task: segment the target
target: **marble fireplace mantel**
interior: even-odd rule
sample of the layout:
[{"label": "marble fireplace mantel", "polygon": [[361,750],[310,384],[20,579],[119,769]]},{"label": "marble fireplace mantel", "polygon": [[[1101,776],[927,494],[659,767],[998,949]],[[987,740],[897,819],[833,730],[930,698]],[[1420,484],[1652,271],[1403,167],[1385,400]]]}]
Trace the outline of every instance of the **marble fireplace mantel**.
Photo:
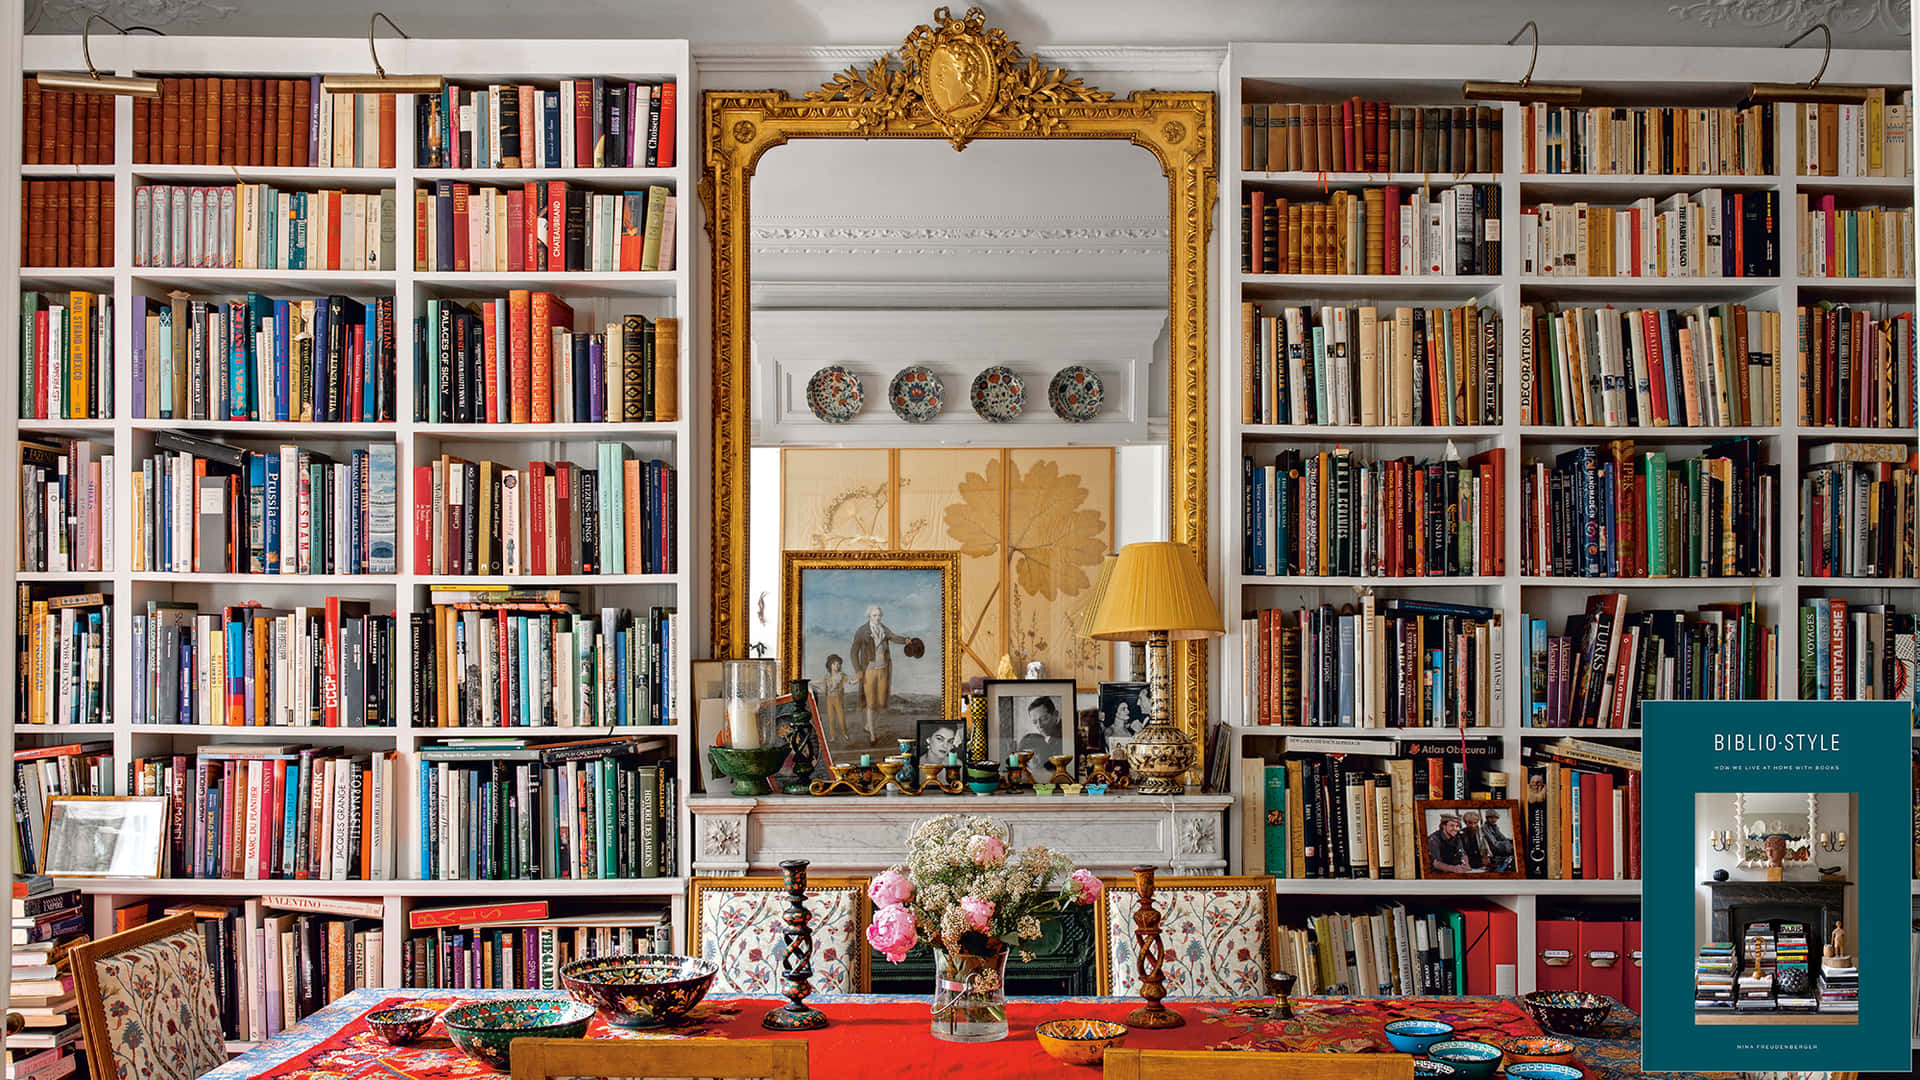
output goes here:
[{"label": "marble fireplace mantel", "polygon": [[1813,936],[1823,942],[1844,917],[1845,891],[1853,882],[1798,879],[1776,882],[1764,880],[1736,879],[1723,882],[1710,880],[1700,883],[1711,889],[1710,930],[1713,940],[1731,942],[1740,930],[1732,924],[1737,911],[1744,921],[1802,917],[1804,912],[1817,911]]},{"label": "marble fireplace mantel", "polygon": [[1232,795],[1187,795],[1168,798],[1133,796],[901,796],[849,797],[704,795],[688,799],[693,827],[692,872],[697,875],[743,876],[749,873],[776,873],[782,859],[807,858],[814,873],[874,873],[903,858],[907,830],[917,821],[941,813],[987,814],[1007,824],[1015,849],[1041,843],[1103,876],[1125,876],[1133,865],[1153,864],[1174,875],[1223,874],[1228,869],[1226,815],[1233,803]]}]

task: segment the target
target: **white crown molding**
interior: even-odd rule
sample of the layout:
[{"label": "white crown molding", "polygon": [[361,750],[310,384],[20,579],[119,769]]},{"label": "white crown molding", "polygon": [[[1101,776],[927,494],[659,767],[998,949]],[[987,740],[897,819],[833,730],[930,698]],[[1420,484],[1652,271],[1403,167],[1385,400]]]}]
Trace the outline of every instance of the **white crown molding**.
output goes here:
[{"label": "white crown molding", "polygon": [[[1029,50],[1046,65],[1066,67],[1077,74],[1106,73],[1172,73],[1216,76],[1227,54],[1224,47],[1093,45],[1089,46],[1050,46]],[[864,65],[899,48],[898,42],[890,45],[746,46],[694,47],[692,55],[696,68],[705,73],[783,71],[820,69],[832,72],[852,64]]]},{"label": "white crown molding", "polygon": [[892,277],[867,279],[791,280],[756,277],[750,288],[754,312],[799,309],[917,309],[967,307],[991,307],[997,309],[1153,309],[1165,314],[1166,281],[1112,281],[1036,282],[969,280],[910,281]]},{"label": "white crown molding", "polygon": [[1714,28],[1747,29],[1778,27],[1785,31],[1802,31],[1819,22],[1826,22],[1838,33],[1872,30],[1911,35],[1910,0],[1691,0],[1670,5],[1668,12],[1679,21]]}]

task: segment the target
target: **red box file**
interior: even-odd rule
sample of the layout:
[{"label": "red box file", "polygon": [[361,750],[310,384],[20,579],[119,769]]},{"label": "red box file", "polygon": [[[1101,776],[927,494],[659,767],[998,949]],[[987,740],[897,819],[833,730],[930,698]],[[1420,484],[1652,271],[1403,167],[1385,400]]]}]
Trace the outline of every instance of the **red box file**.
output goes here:
[{"label": "red box file", "polygon": [[1536,988],[1540,990],[1579,990],[1579,968],[1576,962],[1579,943],[1579,923],[1569,919],[1538,920],[1536,927],[1537,960],[1536,971]]},{"label": "red box file", "polygon": [[1624,975],[1627,962],[1624,943],[1624,924],[1617,921],[1582,921],[1577,922],[1578,956],[1577,960],[1578,984],[1576,988],[1582,991],[1602,994],[1616,1001],[1624,1001]]},{"label": "red box file", "polygon": [[1626,953],[1625,966],[1623,977],[1625,1004],[1637,1013],[1641,1010],[1640,998],[1642,965],[1641,960],[1641,939],[1642,923],[1636,919],[1623,923],[1623,942]]}]

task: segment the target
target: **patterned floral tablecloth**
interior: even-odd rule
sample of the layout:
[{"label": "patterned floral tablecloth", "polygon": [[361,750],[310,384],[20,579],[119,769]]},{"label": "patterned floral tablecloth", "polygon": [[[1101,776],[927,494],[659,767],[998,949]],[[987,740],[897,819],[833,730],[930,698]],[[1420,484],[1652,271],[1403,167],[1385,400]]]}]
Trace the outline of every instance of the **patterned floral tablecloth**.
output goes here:
[{"label": "patterned floral tablecloth", "polygon": [[[688,1038],[809,1038],[811,1075],[816,1078],[871,1076],[874,1052],[881,1048],[900,1076],[983,1079],[1098,1075],[1091,1070],[1062,1065],[1045,1056],[1032,1036],[1032,1028],[1050,1018],[1086,1016],[1120,1020],[1140,1002],[1131,998],[1016,998],[1009,1004],[1010,1037],[999,1043],[963,1046],[933,1041],[926,997],[876,995],[818,996],[812,999],[833,1021],[826,1030],[798,1035],[770,1032],[760,1027],[760,1018],[777,1000],[713,994],[674,1029],[640,1033],[610,1030],[596,1016],[589,1037]],[[1180,1029],[1131,1031],[1126,1045],[1146,1049],[1276,1050],[1363,1053],[1389,1051],[1381,1027],[1389,1020],[1409,1015],[1445,1019],[1468,1034],[1497,1040],[1539,1031],[1515,1000],[1496,998],[1296,998],[1296,1019],[1280,1023],[1265,1015],[1271,999],[1188,999],[1168,1001],[1189,1021]],[[438,1022],[423,1041],[409,1048],[390,1048],[371,1034],[361,1017],[386,1004],[411,1001],[437,1008],[480,997],[516,996],[525,992],[367,989],[351,993],[283,1034],[207,1074],[204,1080],[468,1080],[499,1075],[452,1048]],[[1618,1005],[1601,1037],[1574,1040],[1590,1077],[1600,1080],[1631,1080],[1638,1077],[1639,1018]],[[1671,1080],[1704,1080],[1733,1074],[1660,1073]]]}]

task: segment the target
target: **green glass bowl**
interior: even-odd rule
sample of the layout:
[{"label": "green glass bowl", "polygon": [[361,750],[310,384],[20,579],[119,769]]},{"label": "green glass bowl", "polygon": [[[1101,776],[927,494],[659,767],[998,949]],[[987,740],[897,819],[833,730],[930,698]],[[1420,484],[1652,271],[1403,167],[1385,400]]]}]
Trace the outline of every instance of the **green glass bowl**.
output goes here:
[{"label": "green glass bowl", "polygon": [[500,1072],[510,1071],[510,1043],[521,1037],[577,1039],[583,1037],[595,1010],[591,1006],[561,998],[523,997],[474,1001],[452,1007],[442,1014],[442,1021],[454,1046],[474,1059]]}]

